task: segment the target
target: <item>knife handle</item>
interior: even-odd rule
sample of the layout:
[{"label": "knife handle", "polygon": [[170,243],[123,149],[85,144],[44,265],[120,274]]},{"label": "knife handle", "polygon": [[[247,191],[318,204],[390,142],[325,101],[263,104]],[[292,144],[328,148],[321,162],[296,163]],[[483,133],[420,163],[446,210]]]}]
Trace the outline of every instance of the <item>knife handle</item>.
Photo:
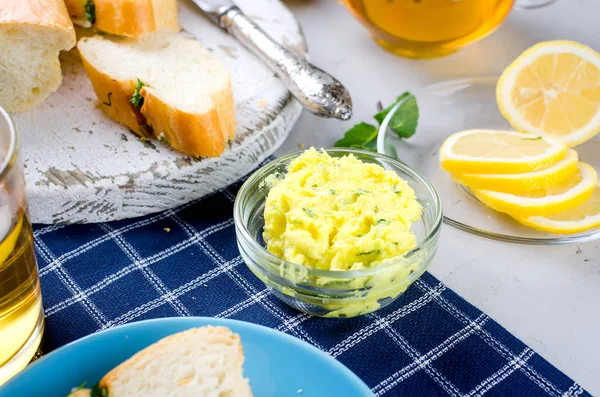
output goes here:
[{"label": "knife handle", "polygon": [[352,102],[349,94],[340,82],[327,73],[306,61],[297,57],[292,53],[277,43],[243,13],[236,5],[222,12],[219,18],[219,24],[272,69],[283,81],[291,92],[308,110],[317,115],[325,117],[333,117],[346,120],[352,116]]}]

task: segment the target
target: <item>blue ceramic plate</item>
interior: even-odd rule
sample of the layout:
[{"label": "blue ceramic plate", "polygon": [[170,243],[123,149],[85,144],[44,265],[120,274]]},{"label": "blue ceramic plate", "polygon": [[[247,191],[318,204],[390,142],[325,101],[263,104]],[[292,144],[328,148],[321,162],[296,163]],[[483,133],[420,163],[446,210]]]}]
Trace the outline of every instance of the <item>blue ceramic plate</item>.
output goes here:
[{"label": "blue ceramic plate", "polygon": [[85,337],[56,350],[28,367],[24,371],[0,388],[0,397],[22,397],[35,396],[62,397],[67,395],[71,389],[86,381],[88,385],[92,385],[111,369],[140,350],[168,335],[191,328],[206,325],[224,325],[240,335],[245,353],[244,374],[249,379],[254,395],[258,397],[285,396],[303,397],[326,396],[360,397],[373,396],[369,388],[352,372],[336,360],[312,346],[289,335],[258,325],[232,320],[196,317],[188,318],[172,318],[143,321],[114,328]]}]

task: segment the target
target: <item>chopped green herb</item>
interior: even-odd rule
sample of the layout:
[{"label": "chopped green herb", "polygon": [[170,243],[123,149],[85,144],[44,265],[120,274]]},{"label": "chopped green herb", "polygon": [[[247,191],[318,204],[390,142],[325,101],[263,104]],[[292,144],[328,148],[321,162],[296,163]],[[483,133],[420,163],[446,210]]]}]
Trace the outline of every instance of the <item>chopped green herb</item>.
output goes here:
[{"label": "chopped green herb", "polygon": [[303,207],[302,209],[309,217],[314,218],[316,215],[313,210],[312,210],[308,208]]},{"label": "chopped green herb", "polygon": [[524,140],[540,140],[543,138],[540,136],[532,138],[521,138]]},{"label": "chopped green herb", "polygon": [[112,107],[111,95],[112,97],[112,92],[109,92],[107,96],[107,102],[102,102],[102,104],[110,107],[111,105]]},{"label": "chopped green herb", "polygon": [[100,387],[98,383],[92,387],[90,396],[93,397],[108,397],[108,391],[106,388],[102,387]]},{"label": "chopped green herb", "polygon": [[164,134],[165,133],[161,133],[159,136],[159,140],[163,143],[170,146],[170,143],[168,139]]},{"label": "chopped green herb", "polygon": [[371,251],[366,252],[362,252],[358,254],[358,256],[362,256],[378,254],[382,252],[381,251],[380,249],[376,249]]},{"label": "chopped green herb", "polygon": [[87,383],[87,381],[85,381],[81,383],[75,390],[80,390],[84,388]]},{"label": "chopped green herb", "polygon": [[129,101],[138,109],[142,107],[144,100],[144,98],[140,95],[140,91],[143,86],[147,85],[138,78],[136,87],[134,91],[133,97]]},{"label": "chopped green herb", "polygon": [[84,6],[84,7],[86,18],[90,23],[92,25],[94,25],[96,18],[95,8],[95,4],[93,0],[87,0]]},{"label": "chopped green herb", "polygon": [[[389,124],[390,129],[394,132],[401,138],[408,138],[415,134],[418,122],[419,114],[418,107],[415,96],[408,92],[406,92],[401,95],[390,105],[383,110],[380,103],[378,107],[379,112],[373,117],[380,125],[393,107],[401,101],[403,101],[392,117]],[[336,147],[344,147],[357,148],[374,151],[377,151],[377,143],[378,127],[363,122],[356,125],[346,132],[343,138],[334,143]],[[386,153],[393,156],[397,157],[397,153],[393,145],[386,142]]]},{"label": "chopped green herb", "polygon": [[332,195],[335,195],[336,194],[336,190],[334,189],[329,189],[329,193]]},{"label": "chopped green herb", "polygon": [[403,191],[399,189],[395,186],[394,185],[393,192],[396,194],[401,194],[402,192]]},{"label": "chopped green herb", "polygon": [[153,134],[153,130],[151,126],[147,124],[144,124],[140,125],[140,133],[144,138],[148,138],[152,136]]},{"label": "chopped green herb", "polygon": [[312,186],[312,188],[316,188],[319,186],[316,184],[312,184],[311,188]]},{"label": "chopped green herb", "polygon": [[378,221],[377,219],[376,225],[385,224],[389,224],[389,221],[385,219],[379,219]]}]

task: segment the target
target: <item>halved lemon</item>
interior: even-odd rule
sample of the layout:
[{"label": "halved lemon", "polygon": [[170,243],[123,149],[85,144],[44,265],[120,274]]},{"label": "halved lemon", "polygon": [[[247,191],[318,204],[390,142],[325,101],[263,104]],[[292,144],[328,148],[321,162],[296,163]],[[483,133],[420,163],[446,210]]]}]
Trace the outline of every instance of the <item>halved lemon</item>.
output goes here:
[{"label": "halved lemon", "polygon": [[598,181],[597,174],[594,168],[580,161],[577,165],[577,172],[562,182],[548,187],[518,194],[472,189],[475,196],[486,205],[498,211],[522,217],[551,214],[565,211],[578,206],[590,198]]},{"label": "halved lemon", "polygon": [[565,156],[567,148],[563,141],[539,136],[534,136],[512,131],[489,130],[475,129],[456,133],[448,137],[440,149],[440,160],[442,168],[452,173],[503,174],[523,173],[542,169],[552,165],[560,160]]},{"label": "halved lemon", "polygon": [[570,146],[575,146],[588,140],[600,130],[600,54],[588,47],[572,41],[552,41],[540,43],[527,50],[512,63],[502,74],[497,85],[497,101],[501,112],[514,128],[523,132],[562,139]]},{"label": "halved lemon", "polygon": [[453,179],[459,183],[477,189],[486,189],[500,192],[517,193],[531,191],[553,185],[561,182],[577,172],[578,153],[574,150],[570,149],[564,158],[550,167],[535,171],[518,174],[454,174]]},{"label": "halved lemon", "polygon": [[591,229],[600,227],[600,182],[588,200],[576,207],[562,212],[545,216],[513,217],[519,222],[527,226],[543,231],[554,233],[568,234],[582,232]]}]

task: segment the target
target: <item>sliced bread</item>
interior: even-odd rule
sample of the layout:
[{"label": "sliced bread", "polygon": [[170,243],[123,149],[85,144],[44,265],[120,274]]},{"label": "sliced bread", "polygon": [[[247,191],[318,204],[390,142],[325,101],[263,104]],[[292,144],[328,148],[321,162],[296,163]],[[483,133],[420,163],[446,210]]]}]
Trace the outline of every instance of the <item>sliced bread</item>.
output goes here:
[{"label": "sliced bread", "polygon": [[0,104],[11,112],[20,112],[29,110],[44,100],[47,96],[58,88],[62,81],[61,69],[58,57],[60,51],[72,48],[75,44],[75,33],[64,4],[62,0],[0,0],[0,47],[2,51],[0,58]]},{"label": "sliced bread", "polygon": [[252,393],[247,379],[243,377],[242,367],[244,359],[243,349],[239,336],[223,326],[206,326],[188,330],[164,338],[137,353],[105,375],[100,382],[91,389],[76,388],[67,397],[199,397],[252,397]]},{"label": "sliced bread", "polygon": [[155,34],[135,39],[123,39],[98,36],[80,39],[78,48],[86,70],[103,109],[109,116],[128,127],[142,138],[155,138],[177,150],[194,157],[218,157],[235,135],[234,103],[229,73],[223,64],[197,41],[175,34]]},{"label": "sliced bread", "polygon": [[252,396],[248,381],[243,376],[242,366],[244,359],[243,349],[239,336],[225,327],[204,326],[200,328],[187,330],[167,337],[139,352],[106,374],[97,387],[106,389],[108,397],[195,397],[199,396],[212,397],[243,397]]},{"label": "sliced bread", "polygon": [[180,30],[178,22],[176,0],[64,0],[74,24],[83,28],[93,26],[98,30],[115,35],[131,37],[139,37],[154,32],[176,32]]}]

